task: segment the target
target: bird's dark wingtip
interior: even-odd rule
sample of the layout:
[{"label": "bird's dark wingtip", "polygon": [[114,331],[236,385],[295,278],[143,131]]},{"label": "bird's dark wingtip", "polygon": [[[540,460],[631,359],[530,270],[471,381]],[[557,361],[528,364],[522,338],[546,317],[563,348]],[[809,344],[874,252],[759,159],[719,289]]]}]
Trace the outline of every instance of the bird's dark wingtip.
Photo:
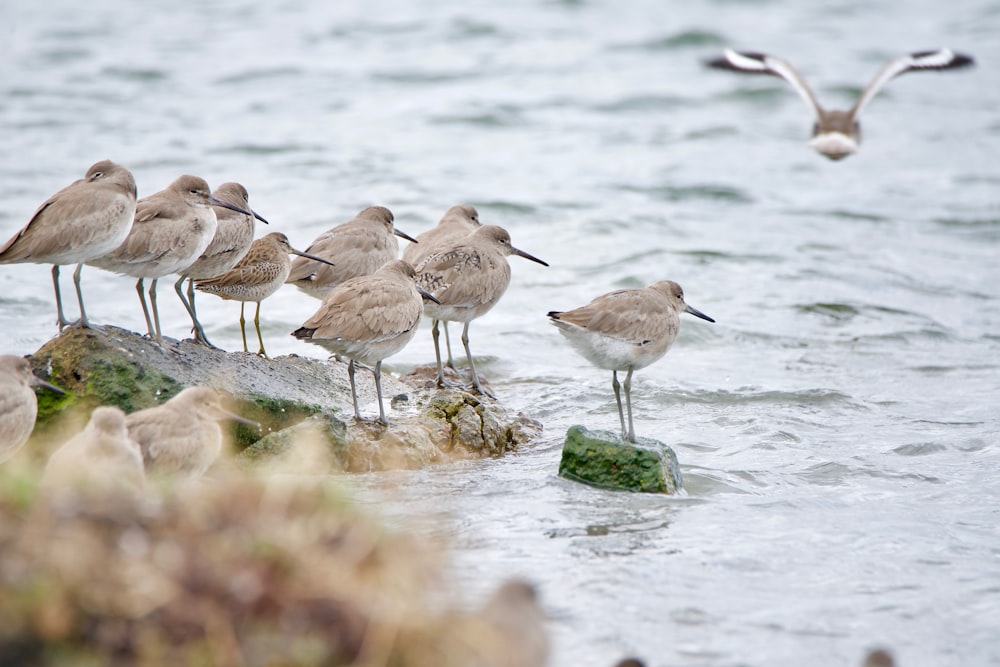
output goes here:
[{"label": "bird's dark wingtip", "polygon": [[316,329],[314,328],[301,327],[290,334],[298,339],[311,339]]}]

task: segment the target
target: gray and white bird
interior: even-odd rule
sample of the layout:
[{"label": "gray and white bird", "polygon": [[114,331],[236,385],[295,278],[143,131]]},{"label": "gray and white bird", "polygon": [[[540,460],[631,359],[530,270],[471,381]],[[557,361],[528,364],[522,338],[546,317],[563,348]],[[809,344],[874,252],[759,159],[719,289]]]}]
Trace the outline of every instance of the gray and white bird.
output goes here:
[{"label": "gray and white bird", "polygon": [[[675,341],[680,327],[680,313],[685,312],[711,322],[715,320],[685,303],[682,288],[674,281],[659,281],[645,288],[617,290],[598,297],[585,306],[569,311],[549,311],[548,316],[577,352],[599,368],[613,371],[612,383],[620,419],[622,438],[632,442],[636,441],[633,423],[631,400],[631,380],[634,371],[646,367],[664,356]],[[619,370],[627,373],[624,383],[627,413],[627,428],[622,406],[618,376]]]},{"label": "gray and white bird", "polygon": [[[138,278],[136,285],[150,337],[161,343],[162,337],[156,300],[156,286],[159,278],[176,273],[182,273],[198,259],[213,239],[217,226],[217,219],[210,205],[222,206],[246,215],[253,215],[248,211],[213,197],[206,181],[198,177],[183,174],[163,190],[138,201],[133,225],[124,241],[113,251],[87,263],[109,271]],[[145,278],[153,278],[149,288],[150,308],[146,303],[143,286]]]},{"label": "gray and white bird", "polygon": [[126,417],[128,433],[141,449],[147,475],[161,475],[191,478],[200,477],[221,454],[222,432],[218,422],[222,420],[230,420],[260,428],[259,424],[235,414],[224,408],[221,394],[213,388],[202,386],[186,388],[163,404],[134,412]]},{"label": "gray and white bird", "polygon": [[[406,246],[402,258],[415,267],[429,255],[442,250],[462,240],[481,226],[477,209],[469,205],[455,205],[448,209],[435,227],[416,236],[415,242]],[[453,359],[447,321],[443,325],[447,355],[447,364],[452,370],[456,368]],[[432,327],[438,323],[433,321]]]},{"label": "gray and white bird", "polygon": [[946,49],[923,51],[897,57],[887,63],[865,87],[855,105],[846,111],[825,109],[818,101],[814,93],[799,73],[789,62],[777,57],[761,53],[726,49],[722,56],[706,61],[707,66],[743,73],[771,75],[784,79],[794,88],[815,116],[812,138],[808,145],[831,160],[839,160],[858,151],[861,138],[860,124],[858,118],[862,110],[890,80],[907,72],[945,70],[960,68],[974,64],[973,57]]},{"label": "gray and white bird", "polygon": [[16,454],[25,444],[33,432],[37,415],[37,400],[34,387],[43,387],[60,394],[66,393],[60,389],[34,375],[30,363],[26,358],[14,355],[0,355],[0,463],[5,462]]},{"label": "gray and white bird", "polygon": [[432,331],[438,370],[438,386],[446,385],[439,345],[438,321],[464,322],[462,339],[471,373],[473,386],[478,392],[490,395],[481,385],[469,347],[469,323],[492,309],[503,295],[510,283],[511,269],[506,257],[516,255],[546,266],[546,262],[512,246],[509,233],[500,226],[485,225],[463,239],[428,256],[416,267],[418,284],[437,298],[438,303],[425,304],[426,314],[434,320]]},{"label": "gray and white bird", "polygon": [[369,275],[352,278],[331,289],[315,314],[291,334],[298,339],[318,345],[335,354],[349,358],[348,370],[356,419],[361,420],[355,380],[355,363],[359,362],[373,366],[379,406],[379,424],[388,425],[383,402],[381,382],[381,365],[383,360],[401,351],[416,333],[424,307],[423,298],[436,302],[436,298],[416,285],[414,269],[403,260],[393,260]]},{"label": "gray and white bird", "polygon": [[83,264],[111,252],[126,238],[132,226],[136,208],[137,189],[133,176],[128,169],[107,159],[93,164],[82,179],[77,180],[50,197],[40,206],[26,225],[0,248],[0,264],[29,262],[53,265],[52,274],[57,306],[57,318],[59,329],[71,324],[64,314],[59,283],[60,265],[77,264],[73,277],[81,314],[79,322],[84,327],[90,326],[84,306],[80,278]]},{"label": "gray and white bird", "polygon": [[139,445],[128,436],[125,413],[117,407],[101,406],[94,410],[86,427],[59,447],[50,457],[46,464],[41,481],[43,487],[52,489],[70,487],[92,490],[121,490],[131,494],[141,492],[145,487],[145,474],[143,458]]},{"label": "gray and white bird", "polygon": [[[195,281],[210,279],[222,275],[234,267],[247,253],[254,239],[255,218],[268,225],[266,220],[250,208],[247,189],[239,183],[227,182],[217,187],[212,194],[215,198],[228,204],[252,212],[251,216],[224,206],[212,205],[217,221],[215,236],[200,256],[181,275],[174,287],[179,297],[192,319],[195,341],[215,348],[208,340],[203,328],[197,317],[194,286]],[[186,298],[182,288],[185,279],[189,279]]]},{"label": "gray and white bird", "polygon": [[321,234],[307,247],[305,253],[325,259],[330,263],[322,263],[306,258],[293,260],[287,282],[297,287],[309,296],[322,300],[332,288],[351,278],[372,274],[387,262],[397,259],[399,254],[398,237],[414,242],[412,237],[395,228],[393,215],[389,209],[379,206],[371,206],[360,211],[356,217]]}]

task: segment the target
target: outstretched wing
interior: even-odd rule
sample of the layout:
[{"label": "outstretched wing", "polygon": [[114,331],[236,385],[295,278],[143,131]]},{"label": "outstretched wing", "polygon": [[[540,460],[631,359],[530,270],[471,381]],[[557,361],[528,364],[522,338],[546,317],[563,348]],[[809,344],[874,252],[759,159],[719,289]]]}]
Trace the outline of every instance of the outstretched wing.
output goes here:
[{"label": "outstretched wing", "polygon": [[816,116],[820,116],[821,109],[812,90],[791,64],[780,58],[757,52],[745,52],[725,49],[723,56],[706,61],[707,65],[714,68],[752,74],[764,74],[779,77],[786,81],[794,88]]},{"label": "outstretched wing", "polygon": [[871,100],[890,80],[907,72],[926,70],[944,70],[970,66],[974,64],[974,59],[970,56],[954,52],[947,48],[930,51],[922,51],[898,57],[888,62],[876,75],[864,90],[851,112],[855,119],[861,111]]}]

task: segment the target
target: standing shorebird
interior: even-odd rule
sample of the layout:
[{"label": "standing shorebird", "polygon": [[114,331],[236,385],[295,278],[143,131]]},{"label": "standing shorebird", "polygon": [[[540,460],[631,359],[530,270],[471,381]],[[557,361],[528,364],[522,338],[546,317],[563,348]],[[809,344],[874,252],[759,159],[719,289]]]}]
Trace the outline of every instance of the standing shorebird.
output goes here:
[{"label": "standing shorebird", "polygon": [[[156,286],[159,278],[186,270],[205,250],[215,235],[217,221],[211,205],[215,204],[249,216],[252,212],[214,198],[206,181],[198,177],[185,175],[178,178],[165,189],[138,201],[134,223],[126,239],[114,251],[87,263],[109,271],[138,278],[136,285],[150,337],[162,344],[162,339],[156,297]],[[152,278],[149,291],[152,320],[143,291],[145,278]]]},{"label": "standing shorebird", "polygon": [[132,493],[141,492],[145,487],[144,463],[139,445],[128,436],[125,413],[117,407],[104,406],[94,409],[86,428],[58,448],[50,457],[45,467],[41,481],[42,486],[48,488],[59,488],[69,486],[91,489],[118,489]]},{"label": "standing shorebird", "polygon": [[217,421],[225,419],[239,422],[259,428],[259,424],[224,409],[220,393],[211,387],[197,386],[185,389],[161,405],[137,411],[125,417],[129,436],[140,446],[147,473],[173,475],[192,478],[200,477],[221,453],[222,433]]},{"label": "standing shorebird", "polygon": [[244,352],[248,352],[245,330],[244,306],[246,302],[257,302],[254,322],[260,346],[258,354],[267,358],[259,325],[260,302],[275,292],[284,284],[290,269],[290,253],[327,265],[327,260],[299,251],[291,247],[285,233],[271,233],[254,242],[244,257],[230,270],[213,278],[196,282],[195,288],[228,300],[237,300],[241,302],[240,321]]},{"label": "standing shorebird", "polygon": [[321,233],[305,251],[311,255],[324,258],[336,264],[321,264],[311,259],[297,259],[293,261],[287,282],[294,285],[310,296],[322,300],[331,289],[349,279],[373,273],[387,262],[397,259],[399,252],[396,236],[415,242],[413,238],[394,227],[394,216],[386,207],[374,206],[363,209],[354,219]]},{"label": "standing shorebird", "polygon": [[[580,354],[597,367],[613,373],[613,386],[620,419],[622,437],[630,442],[635,442],[630,392],[633,372],[647,366],[663,357],[675,341],[680,327],[679,313],[685,312],[711,322],[715,320],[685,303],[682,288],[674,281],[659,281],[645,288],[618,290],[597,297],[586,306],[565,312],[552,311],[547,314],[550,320]],[[624,388],[628,418],[627,432],[620,394],[620,386],[617,375],[618,371],[627,371]]]},{"label": "standing shorebird", "polygon": [[374,375],[379,405],[379,423],[387,425],[382,396],[381,377],[382,360],[400,351],[415,335],[423,309],[423,297],[436,303],[437,299],[416,285],[414,268],[402,260],[394,260],[385,264],[372,274],[349,279],[331,290],[316,313],[291,335],[299,339],[319,345],[332,352],[349,358],[348,370],[356,419],[361,420],[355,381],[355,362],[374,365]]},{"label": "standing shorebird", "polygon": [[0,355],[0,464],[13,457],[25,444],[33,431],[37,414],[37,399],[33,387],[44,387],[59,394],[65,393],[60,389],[42,380],[33,374],[29,361],[23,357],[12,355]]},{"label": "standing shorebird", "polygon": [[[478,212],[474,207],[467,205],[456,205],[449,208],[435,227],[417,236],[416,242],[407,246],[404,250],[402,258],[415,267],[429,255],[451,246],[477,230],[481,225]],[[455,369],[450,343],[450,339],[447,322],[443,322],[443,326],[446,345],[448,367]],[[436,326],[436,321],[432,321],[432,326]]]},{"label": "standing shorebird", "polygon": [[0,264],[29,262],[53,265],[52,274],[55,291],[59,330],[71,323],[64,317],[59,282],[59,266],[77,263],[73,278],[80,309],[80,325],[90,327],[84,307],[80,279],[83,264],[114,250],[127,236],[132,225],[136,207],[137,188],[130,170],[106,159],[91,166],[83,179],[75,181],[52,196],[40,206],[26,226],[0,248]]},{"label": "standing shorebird", "polygon": [[425,258],[416,269],[418,284],[437,297],[439,303],[426,304],[425,311],[434,321],[432,328],[438,371],[438,386],[445,386],[445,381],[439,345],[438,321],[464,322],[462,339],[470,369],[474,388],[479,392],[490,395],[481,385],[470,350],[468,333],[470,322],[488,312],[504,294],[510,282],[510,266],[505,257],[517,255],[546,266],[546,262],[512,246],[510,236],[506,230],[499,226],[487,225],[480,228],[464,239]]},{"label": "standing shorebird", "polygon": [[[208,339],[196,315],[194,282],[219,276],[233,268],[246,254],[253,241],[255,226],[254,217],[267,225],[269,223],[250,208],[246,189],[240,183],[228,182],[221,185],[212,193],[215,198],[230,205],[250,211],[253,215],[248,215],[223,206],[212,205],[217,221],[215,236],[199,258],[184,271],[174,286],[177,293],[192,319],[195,341],[214,348]],[[188,279],[187,297],[183,294],[182,286],[184,279]]]},{"label": "standing shorebird", "polygon": [[723,56],[709,60],[706,64],[711,67],[744,73],[772,75],[784,79],[796,90],[816,117],[809,146],[832,160],[839,160],[858,151],[861,135],[858,117],[862,110],[890,79],[911,71],[944,70],[959,68],[975,64],[972,57],[945,49],[918,52],[898,57],[888,62],[863,90],[854,106],[846,111],[824,109],[809,86],[791,64],[780,58],[761,53],[743,52],[727,49]]}]

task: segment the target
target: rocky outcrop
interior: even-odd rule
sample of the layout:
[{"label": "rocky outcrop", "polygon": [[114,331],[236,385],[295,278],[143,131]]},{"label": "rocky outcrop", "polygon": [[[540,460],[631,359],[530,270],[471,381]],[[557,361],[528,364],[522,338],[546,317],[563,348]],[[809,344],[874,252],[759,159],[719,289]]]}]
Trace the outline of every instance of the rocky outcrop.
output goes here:
[{"label": "rocky outcrop", "polygon": [[[290,355],[268,360],[252,354],[214,350],[190,341],[165,340],[162,347],[138,334],[110,326],[97,329],[70,328],[44,345],[31,358],[35,373],[67,391],[67,396],[40,395],[36,436],[58,441],[79,428],[96,405],[115,405],[128,412],[163,403],[187,386],[209,385],[232,396],[231,410],[262,425],[260,431],[240,424],[232,426],[233,445],[246,461],[261,461],[289,455],[303,436],[322,445],[331,469],[358,471],[415,467],[456,458],[500,456],[521,446],[540,433],[540,423],[503,407],[495,399],[454,389],[437,389],[428,379],[433,377],[431,369],[420,369],[398,380],[385,373],[382,386],[390,409],[388,427],[354,418],[346,363]],[[375,403],[374,383],[364,370],[357,374],[359,399],[363,406]]]},{"label": "rocky outcrop", "polygon": [[559,476],[599,487],[632,491],[676,494],[682,487],[682,479],[676,456],[670,447],[658,441],[641,437],[638,443],[626,442],[617,435],[607,431],[592,431],[577,425],[568,430],[564,444],[559,470]]}]

